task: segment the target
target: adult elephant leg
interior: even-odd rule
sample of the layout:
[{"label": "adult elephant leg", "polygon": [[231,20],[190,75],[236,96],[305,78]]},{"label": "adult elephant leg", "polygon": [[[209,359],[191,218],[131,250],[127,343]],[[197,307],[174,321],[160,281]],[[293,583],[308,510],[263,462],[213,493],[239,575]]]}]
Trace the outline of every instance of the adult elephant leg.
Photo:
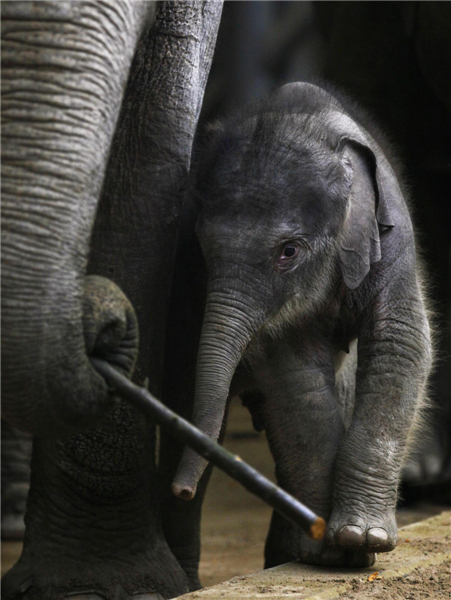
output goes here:
[{"label": "adult elephant leg", "polygon": [[[221,8],[219,4],[202,2],[186,3],[160,2],[154,26],[140,44],[133,63],[105,178],[98,218],[93,235],[89,272],[106,275],[121,285],[136,309],[141,331],[139,363],[136,370],[136,380],[142,383],[147,376],[153,394],[160,394],[164,335],[178,218],[186,183],[192,143],[213,48]],[[39,441],[36,445],[33,464],[37,471],[33,477],[24,553],[16,573],[21,569],[22,581],[33,582],[21,595],[31,598],[40,594],[49,599],[79,592],[96,592],[104,598],[125,598],[132,595],[158,593],[165,597],[172,597],[187,590],[186,577],[169,551],[159,523],[154,447],[154,427],[120,401],[102,425],[64,442]],[[54,589],[42,575],[44,565],[60,587]],[[31,559],[39,553],[46,562],[38,565]],[[33,577],[23,580],[26,564]]]},{"label": "adult elephant leg", "polygon": [[[195,357],[197,345],[196,323],[203,318],[193,315],[199,308],[198,298],[187,299],[174,272],[184,272],[180,254],[175,257],[184,197],[186,192],[193,141],[213,53],[223,3],[202,1],[193,3],[165,2],[160,4],[152,37],[138,54],[135,65],[140,85],[131,85],[124,102],[123,120],[116,136],[110,167],[112,175],[106,187],[94,237],[90,269],[94,272],[106,272],[118,282],[132,300],[140,323],[140,359],[137,370],[137,379],[147,379],[151,392],[170,404],[171,408],[188,417],[191,409],[189,388],[182,389],[189,376],[189,366],[177,364],[177,357],[183,356],[187,342],[192,349],[191,355]],[[192,508],[168,502],[168,473],[178,456],[178,445],[163,434],[160,449],[160,476],[157,480],[153,461],[148,474],[162,495],[143,506],[142,511],[152,510],[155,519],[162,517],[162,526],[170,547],[187,575],[189,588],[196,588],[199,547],[198,531],[202,498]],[[179,310],[180,298],[185,312],[193,310],[189,316],[193,321],[183,338],[176,324],[184,320]],[[177,397],[164,392],[163,367],[165,356],[167,377],[177,385]],[[146,65],[158,60],[159,71],[146,73]],[[189,549],[187,559],[178,542],[185,532],[185,547]],[[171,531],[177,523],[176,541],[166,527],[170,513]],[[124,217],[130,226],[123,232]]]},{"label": "adult elephant leg", "polygon": [[[131,62],[149,5],[106,2],[100,3],[2,2],[2,322],[2,415],[10,423],[39,436],[48,444],[51,437],[67,436],[94,424],[112,405],[106,384],[90,365],[88,345],[106,358],[104,351],[118,362],[130,372],[136,356],[138,338],[130,339],[134,312],[115,285],[85,280],[90,238],[107,159]],[[36,505],[40,503],[47,527],[41,536],[31,527],[25,538],[23,556],[2,582],[2,598],[60,597],[71,584],[71,569],[67,568],[66,541],[74,538],[65,527],[61,511],[44,494],[33,492],[30,496],[28,523],[35,521]],[[44,489],[61,489],[59,482],[33,477]],[[52,590],[51,581],[62,583]]]},{"label": "adult elephant leg", "polygon": [[[176,280],[173,285],[174,261],[182,209],[187,186],[193,141],[213,53],[223,3],[202,1],[190,3],[169,2],[161,3],[150,39],[143,44],[136,58],[130,86],[124,101],[123,116],[113,146],[108,178],[93,241],[90,270],[107,274],[118,282],[132,300],[137,312],[140,325],[140,357],[137,369],[137,380],[147,380],[150,391],[159,398],[163,392],[163,366],[165,354],[173,359],[182,354],[186,346],[174,324],[180,321],[177,302],[170,304],[171,286],[175,287],[174,298],[180,291]],[[149,502],[142,506],[142,511],[152,511],[159,538],[162,544],[160,517],[166,535],[168,484],[167,475],[178,452],[177,445],[172,440],[160,446],[160,477],[156,473],[154,460],[148,469],[148,477],[162,495],[157,497],[155,489]],[[180,532],[186,532],[185,545],[199,554],[198,524],[200,517],[201,497],[197,507],[179,506],[172,510],[170,518]],[[163,547],[168,564],[173,559],[172,550],[184,569],[183,582],[191,588],[197,579],[197,562],[179,552],[179,545],[171,537]],[[189,416],[189,391],[185,390],[175,398],[163,393],[163,400],[180,413]],[[177,382],[179,392],[185,379],[180,370],[168,368],[168,377]],[[157,71],[146,71],[146,66],[156,62],[160,65]],[[187,333],[191,343],[197,344],[195,331]],[[154,447],[154,426],[148,429]],[[175,268],[179,274],[182,269],[177,256]],[[129,225],[125,232],[123,226],[124,218]],[[141,513],[136,512],[137,521],[141,520]]]},{"label": "adult elephant leg", "polygon": [[[256,379],[264,393],[265,399],[260,410],[271,450],[275,460],[277,480],[281,486],[327,520],[331,511],[335,460],[344,431],[343,421],[334,395],[335,373],[332,352],[326,341],[305,339],[302,332],[296,332],[289,341],[272,342],[267,359],[255,368]],[[374,561],[374,556],[367,554],[336,552],[325,548],[323,542],[310,540],[301,530],[274,512],[265,549],[265,568],[293,560],[300,560],[307,563],[329,565],[367,566]]]},{"label": "adult elephant leg", "polygon": [[1,426],[1,501],[2,506],[1,535],[3,540],[22,539],[25,531],[24,519],[25,509],[29,488],[31,452],[32,440],[31,436],[14,428],[2,419]]}]

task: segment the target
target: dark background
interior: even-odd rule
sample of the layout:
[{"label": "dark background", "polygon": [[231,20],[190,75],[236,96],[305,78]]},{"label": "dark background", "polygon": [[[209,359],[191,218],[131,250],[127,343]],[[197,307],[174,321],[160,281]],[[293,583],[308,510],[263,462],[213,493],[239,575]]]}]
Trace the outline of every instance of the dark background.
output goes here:
[{"label": "dark background", "polygon": [[408,497],[417,484],[446,483],[446,493],[451,486],[451,136],[451,2],[365,2],[251,1],[245,2],[225,1],[215,56],[205,99],[202,122],[214,120],[230,110],[259,98],[285,82],[302,80],[331,83],[357,101],[383,130],[404,166],[404,178],[410,192],[419,245],[426,265],[426,281],[435,317],[437,360],[431,386],[430,433],[423,431],[415,464],[406,475],[407,485],[404,496]]}]

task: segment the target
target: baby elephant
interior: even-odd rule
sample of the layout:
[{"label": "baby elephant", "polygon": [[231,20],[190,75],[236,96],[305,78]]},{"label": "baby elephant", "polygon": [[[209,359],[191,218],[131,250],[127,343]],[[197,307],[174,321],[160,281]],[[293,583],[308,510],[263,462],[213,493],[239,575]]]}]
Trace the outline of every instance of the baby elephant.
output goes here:
[{"label": "baby elephant", "polygon": [[[377,134],[370,135],[352,106],[321,88],[304,82],[283,86],[268,99],[213,126],[199,165],[196,199],[197,218],[196,231],[208,270],[208,292],[198,355],[193,423],[214,439],[219,437],[228,396],[239,394],[250,408],[256,428],[265,430],[275,460],[278,483],[328,520],[325,542],[313,542],[288,522],[274,513],[265,551],[267,567],[297,558],[312,564],[360,567],[373,564],[376,552],[392,551],[397,541],[395,510],[400,472],[425,396],[425,388],[431,364],[431,337],[414,233],[404,193]],[[172,490],[180,498],[191,499],[207,463],[186,448]]]}]

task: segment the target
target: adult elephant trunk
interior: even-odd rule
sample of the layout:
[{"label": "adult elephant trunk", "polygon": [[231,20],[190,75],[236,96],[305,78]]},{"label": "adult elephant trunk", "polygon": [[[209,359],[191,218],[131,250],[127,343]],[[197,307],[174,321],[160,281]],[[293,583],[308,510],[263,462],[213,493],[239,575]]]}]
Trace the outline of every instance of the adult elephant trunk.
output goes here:
[{"label": "adult elephant trunk", "polygon": [[[3,417],[12,424],[33,434],[70,433],[92,421],[107,406],[107,387],[90,365],[87,347],[96,348],[91,336],[99,335],[109,354],[116,355],[110,344],[114,339],[121,347],[123,330],[127,355],[134,325],[130,310],[117,288],[96,280],[84,285],[90,238],[109,150],[134,50],[151,4],[108,1],[100,3],[80,2],[2,2],[2,111],[3,133],[2,167],[2,323]],[[106,292],[108,311],[94,310],[91,302],[103,303]]]},{"label": "adult elephant trunk", "polygon": [[[193,424],[214,440],[218,439],[223,421],[231,382],[237,367],[247,347],[253,336],[263,323],[265,317],[262,310],[251,297],[241,292],[239,296],[231,291],[226,293],[211,291],[208,296],[197,360],[195,397],[193,411]],[[198,483],[208,463],[190,448],[185,448],[172,488],[173,494],[188,501],[194,497]],[[228,289],[223,284],[222,289]]]}]

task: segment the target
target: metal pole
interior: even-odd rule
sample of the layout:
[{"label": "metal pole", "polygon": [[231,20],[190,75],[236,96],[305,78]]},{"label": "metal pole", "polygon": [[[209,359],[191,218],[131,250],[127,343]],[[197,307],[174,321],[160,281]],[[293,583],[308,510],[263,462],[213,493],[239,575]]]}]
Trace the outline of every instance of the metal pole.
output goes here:
[{"label": "metal pole", "polygon": [[123,376],[106,362],[92,357],[91,362],[96,369],[116,392],[158,423],[162,427],[179,441],[188,445],[213,464],[241,483],[244,487],[267,503],[283,516],[302,528],[312,539],[320,539],[324,537],[326,523],[323,518],[318,516],[299,501],[266,478],[262,474],[215,442],[190,423],[175,413],[151,395],[147,390],[136,385]]}]

